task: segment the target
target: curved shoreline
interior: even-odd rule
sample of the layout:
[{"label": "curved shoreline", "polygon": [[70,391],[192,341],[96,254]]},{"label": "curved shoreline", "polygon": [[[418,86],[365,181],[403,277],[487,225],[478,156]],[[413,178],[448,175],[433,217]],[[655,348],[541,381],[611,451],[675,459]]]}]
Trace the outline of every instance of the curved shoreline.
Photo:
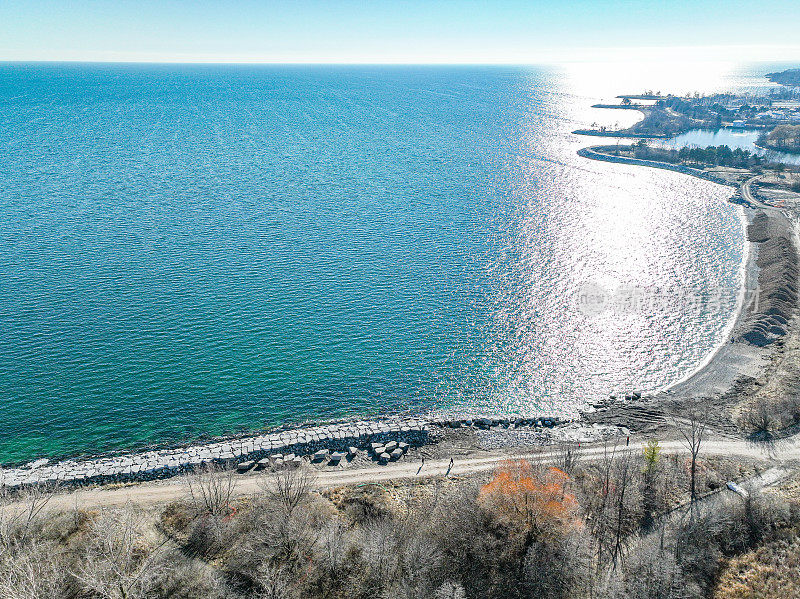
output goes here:
[{"label": "curved shoreline", "polygon": [[[767,145],[762,145],[757,142],[753,142],[754,147],[758,148],[766,152],[772,152],[780,154],[784,154],[789,156],[793,159],[800,158],[800,149],[791,149],[774,147]],[[791,163],[794,164],[800,164],[800,163]]]},{"label": "curved shoreline", "polygon": [[600,161],[623,164],[644,166],[677,172],[710,181],[721,185],[732,186],[728,181],[704,171],[683,165],[619,156],[611,155],[596,151],[600,146],[591,146],[578,149],[577,154],[582,157]]},{"label": "curved shoreline", "polygon": [[748,314],[746,308],[746,303],[749,296],[757,287],[757,279],[758,267],[756,263],[756,253],[752,243],[747,240],[747,228],[752,222],[752,215],[748,214],[742,206],[740,214],[744,244],[744,254],[740,269],[741,283],[733,316],[725,328],[719,343],[697,365],[685,375],[676,381],[670,383],[659,389],[657,393],[670,393],[684,385],[688,384],[702,373],[715,360],[726,345],[732,342],[735,333],[744,323]]},{"label": "curved shoreline", "polygon": [[[293,465],[304,456],[312,461],[336,463],[352,454],[354,449],[369,450],[372,444],[391,442],[419,446],[435,442],[436,429],[469,427],[475,429],[510,428],[540,429],[545,440],[548,434],[545,430],[562,424],[577,426],[576,421],[563,421],[556,417],[516,418],[423,416],[419,415],[340,420],[320,425],[282,426],[270,432],[234,438],[230,437],[146,451],[127,452],[103,456],[53,461],[37,460],[24,467],[0,470],[0,487],[16,488],[41,483],[80,485],[144,481],[171,477],[191,470],[205,463],[248,464],[250,469],[259,467],[258,462],[280,460]],[[735,313],[720,343],[688,374],[654,393],[651,397],[698,397],[729,392],[741,376],[755,376],[778,344],[759,348],[741,339],[746,324],[758,316],[759,268],[757,242],[750,239],[749,232],[756,216],[744,208],[754,208],[736,192],[730,200],[743,206],[740,214],[745,232],[745,252],[742,263],[743,278]],[[728,186],[737,186],[710,173],[685,166],[606,154],[588,146],[577,151],[579,155],[589,159],[669,170]],[[794,247],[798,246],[796,233],[786,218],[778,223],[779,233],[789,233]],[[578,419],[589,431],[590,421]],[[609,431],[597,429],[594,434],[606,435]],[[765,208],[771,212],[780,210]]]},{"label": "curved shoreline", "polygon": [[[745,232],[745,253],[742,264],[742,283],[738,296],[736,310],[720,342],[694,369],[678,380],[665,386],[652,394],[652,398],[665,397],[705,397],[729,393],[743,377],[754,378],[763,370],[769,358],[780,346],[772,341],[760,346],[743,339],[749,325],[765,316],[761,311],[759,296],[762,292],[761,269],[759,265],[760,244],[773,239],[786,238],[796,250],[798,243],[797,231],[780,210],[762,205],[753,205],[743,196],[737,185],[705,171],[682,165],[611,155],[599,152],[596,146],[578,149],[578,154],[586,158],[614,163],[655,168],[677,172],[737,189],[728,200],[743,207],[740,214]],[[756,240],[750,237],[750,230],[758,215],[766,214],[771,232],[767,240]],[[798,267],[795,256],[784,265],[784,270]]]}]

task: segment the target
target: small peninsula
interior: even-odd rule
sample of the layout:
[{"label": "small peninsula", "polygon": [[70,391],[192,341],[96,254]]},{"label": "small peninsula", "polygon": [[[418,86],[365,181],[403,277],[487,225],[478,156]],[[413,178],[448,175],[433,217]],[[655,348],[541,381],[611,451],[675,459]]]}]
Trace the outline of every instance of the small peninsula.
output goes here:
[{"label": "small peninsula", "polygon": [[[697,92],[683,96],[647,91],[640,94],[624,94],[616,97],[621,99],[620,104],[595,104],[595,108],[638,110],[643,114],[643,119],[629,127],[617,129],[595,126],[574,131],[576,134],[606,137],[637,138],[669,138],[693,129],[717,130],[724,127],[761,130],[765,141],[774,130],[785,131],[786,127],[800,126],[800,69],[791,69],[786,71],[766,75],[766,79],[782,85],[767,92],[748,93],[723,93],[701,94]],[[790,130],[790,134],[780,133],[780,140],[800,138]],[[800,139],[797,143],[800,149]]]},{"label": "small peninsula", "polygon": [[766,78],[770,81],[781,85],[793,87],[800,87],[800,68],[792,68],[784,71],[766,74]]}]

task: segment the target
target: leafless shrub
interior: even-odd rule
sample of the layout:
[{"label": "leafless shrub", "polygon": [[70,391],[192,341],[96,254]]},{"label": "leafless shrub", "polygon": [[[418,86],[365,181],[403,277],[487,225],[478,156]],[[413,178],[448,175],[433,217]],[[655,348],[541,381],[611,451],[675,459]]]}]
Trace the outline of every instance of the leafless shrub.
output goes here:
[{"label": "leafless shrub", "polygon": [[361,546],[365,561],[370,564],[377,578],[383,581],[392,581],[396,580],[399,564],[399,547],[401,542],[399,532],[390,519],[383,519],[366,523],[361,532]]},{"label": "leafless shrub", "polygon": [[[300,509],[294,509],[291,514],[287,514],[284,505],[264,495],[255,498],[235,515],[234,540],[226,542],[231,551],[227,552],[225,559],[225,570],[235,577],[244,579],[246,584],[252,584],[262,563],[285,564],[293,567],[306,568],[309,557],[327,541],[332,543],[339,530],[332,525],[334,512],[329,504],[315,495],[310,495]],[[317,555],[316,559],[322,567],[323,559]]]},{"label": "leafless shrub", "polygon": [[151,522],[144,513],[131,507],[122,510],[106,511],[93,522],[85,540],[74,575],[83,590],[104,599],[130,599],[145,598],[156,580],[166,575],[172,567],[168,562],[159,558],[165,550],[167,540],[159,537],[152,527]]},{"label": "leafless shrub", "polygon": [[189,557],[179,551],[170,550],[162,553],[156,558],[156,562],[164,562],[166,567],[156,563],[155,569],[163,574],[151,579],[148,598],[152,597],[176,599],[226,599],[230,597],[226,590],[226,586],[217,568],[201,560]]},{"label": "leafless shrub", "polygon": [[347,561],[347,554],[351,544],[350,536],[347,527],[339,517],[334,517],[325,525],[320,536],[318,555],[320,566],[325,569],[330,573],[337,571],[345,565]]},{"label": "leafless shrub", "polygon": [[9,504],[0,508],[0,555],[17,547],[25,545],[29,536],[45,514],[47,506],[57,489],[57,486],[41,484],[32,486],[20,492],[13,504]]},{"label": "leafless shrub", "polygon": [[234,532],[232,522],[225,517],[208,514],[204,514],[193,520],[189,526],[189,530],[184,547],[190,554],[207,558],[213,558],[227,549],[234,539]]},{"label": "leafless shrub", "polygon": [[712,585],[724,554],[724,549],[729,549],[742,544],[736,540],[740,536],[736,529],[732,512],[728,509],[701,503],[693,507],[690,518],[686,518],[675,526],[674,550],[676,561],[684,573],[701,589],[708,589]]},{"label": "leafless shrub", "polygon": [[195,473],[188,476],[186,480],[189,497],[198,510],[216,517],[227,515],[230,510],[230,503],[236,487],[236,481],[233,470],[214,464],[206,464]]},{"label": "leafless shrub", "polygon": [[256,581],[258,585],[258,590],[255,595],[257,599],[288,599],[292,598],[290,577],[284,567],[263,564],[259,569],[256,577]]},{"label": "leafless shrub", "polygon": [[49,599],[68,596],[71,583],[66,562],[62,551],[53,543],[42,544],[34,542],[10,555],[0,563],[0,599]]},{"label": "leafless shrub", "polygon": [[686,580],[681,569],[675,559],[674,551],[660,547],[658,535],[651,535],[632,547],[624,568],[611,573],[612,578],[603,585],[601,596],[610,599],[686,599],[699,596],[700,592],[690,580]]},{"label": "leafless shrub", "polygon": [[278,468],[270,470],[259,483],[266,496],[277,504],[282,509],[286,516],[291,516],[300,505],[307,500],[312,489],[316,478],[314,473],[310,468],[304,467],[297,468]]},{"label": "leafless shrub", "polygon": [[752,439],[759,441],[770,441],[773,439],[776,426],[776,419],[773,412],[775,411],[776,407],[763,398],[759,398],[749,406],[742,414],[740,418],[740,425],[744,427],[748,432]]},{"label": "leafless shrub", "polygon": [[583,596],[589,588],[592,574],[592,561],[591,542],[578,530],[564,537],[544,539],[535,542],[527,549],[524,560],[524,585],[529,597],[564,598],[574,596]]},{"label": "leafless shrub", "polygon": [[355,526],[359,526],[370,520],[391,517],[393,513],[391,501],[384,490],[379,485],[366,485],[353,488],[348,488],[337,490],[336,504],[351,523]]},{"label": "leafless shrub", "polygon": [[398,576],[396,593],[399,598],[414,599],[422,599],[430,596],[436,588],[438,582],[435,577],[441,562],[442,556],[437,546],[430,538],[423,534],[408,536],[401,546],[399,564],[400,569]]},{"label": "leafless shrub", "polygon": [[790,520],[790,510],[786,501],[773,494],[764,493],[757,489],[751,487],[746,489],[747,495],[741,502],[740,517],[745,533],[747,548],[753,548],[770,536],[776,528],[787,525]]},{"label": "leafless shrub", "polygon": [[485,537],[485,520],[477,503],[479,489],[477,485],[464,482],[443,494],[435,509],[431,513],[430,533],[444,557],[441,566],[441,573],[443,580],[458,581],[478,596],[485,591],[488,585],[487,574],[478,558],[492,551],[493,542],[491,536]]}]

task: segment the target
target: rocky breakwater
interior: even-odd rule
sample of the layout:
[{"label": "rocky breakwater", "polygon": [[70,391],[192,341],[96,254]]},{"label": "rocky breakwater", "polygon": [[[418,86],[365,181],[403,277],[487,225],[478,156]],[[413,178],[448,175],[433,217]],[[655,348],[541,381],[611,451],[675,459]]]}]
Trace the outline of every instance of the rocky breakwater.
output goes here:
[{"label": "rocky breakwater", "polygon": [[[582,157],[595,160],[621,164],[644,166],[677,172],[689,175],[723,185],[730,186],[731,182],[710,172],[680,164],[675,164],[650,160],[640,159],[615,154],[616,148],[613,146],[592,146],[579,149],[576,153]],[[580,130],[573,133],[582,133]]]},{"label": "rocky breakwater", "polygon": [[292,464],[298,465],[300,460],[319,462],[321,456],[332,465],[338,464],[343,456],[352,455],[357,448],[373,452],[377,445],[385,450],[374,457],[380,463],[401,458],[409,446],[421,446],[435,441],[435,429],[468,427],[487,430],[494,428],[551,427],[564,423],[557,417],[527,418],[434,418],[396,417],[376,420],[361,420],[284,430],[262,435],[183,447],[83,460],[66,460],[55,463],[40,459],[24,467],[0,470],[0,486],[11,489],[41,484],[67,485],[99,484],[150,480],[174,476],[213,463],[229,466],[248,465],[254,468],[280,456],[282,464],[290,455]]},{"label": "rocky breakwater", "polygon": [[798,302],[798,257],[794,234],[788,221],[781,215],[770,215],[762,211],[757,213],[747,228],[747,240],[756,244],[758,273],[758,293],[747,319],[743,324],[740,339],[758,347],[765,347],[779,340],[786,334]]}]

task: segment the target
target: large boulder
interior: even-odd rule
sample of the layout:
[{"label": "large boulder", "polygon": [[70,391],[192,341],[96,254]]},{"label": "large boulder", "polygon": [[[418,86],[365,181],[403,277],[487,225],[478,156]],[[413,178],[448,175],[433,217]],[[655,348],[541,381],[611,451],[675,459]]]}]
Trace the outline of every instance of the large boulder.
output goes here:
[{"label": "large boulder", "polygon": [[248,471],[252,469],[255,465],[255,462],[251,460],[252,461],[246,461],[242,462],[237,465],[237,470],[239,473],[243,473]]}]

